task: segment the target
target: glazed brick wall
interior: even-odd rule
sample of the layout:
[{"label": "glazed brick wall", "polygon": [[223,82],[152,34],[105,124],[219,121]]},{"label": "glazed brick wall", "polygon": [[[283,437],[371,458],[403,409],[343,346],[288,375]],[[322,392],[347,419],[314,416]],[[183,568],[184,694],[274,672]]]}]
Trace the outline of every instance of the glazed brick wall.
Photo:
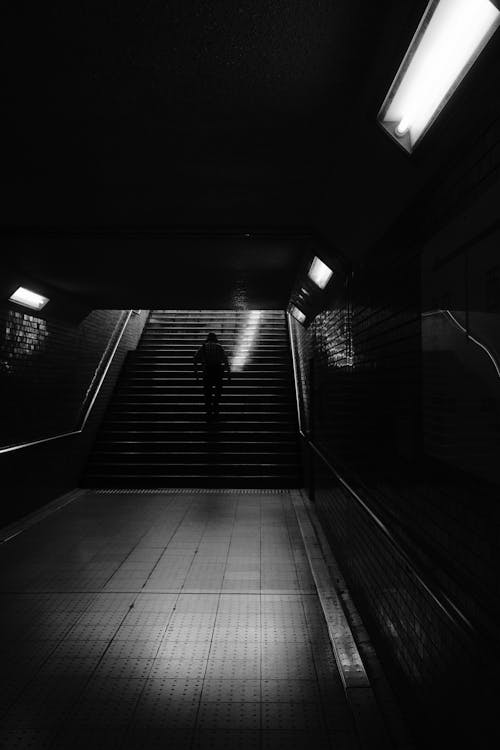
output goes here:
[{"label": "glazed brick wall", "polygon": [[[0,407],[2,415],[1,442],[3,447],[72,431],[79,426],[86,394],[99,367],[102,357],[115,342],[121,328],[122,311],[95,310],[78,325],[44,320],[9,307],[0,311],[3,332],[0,347]],[[1,506],[1,522],[7,523],[35,509],[64,492],[77,486],[91,446],[127,352],[136,347],[149,311],[142,311],[139,315],[132,315],[115,355],[83,433],[0,455],[3,487],[8,489]]]},{"label": "glazed brick wall", "polygon": [[[422,427],[422,368],[419,258],[415,256],[398,265],[358,268],[347,287],[336,295],[306,330],[294,322],[297,359],[302,365],[302,393],[309,399],[310,425],[314,441],[387,526],[426,579],[439,586],[456,603],[479,630],[476,638],[453,624],[369,517],[316,458],[314,462],[314,497],[321,520],[370,630],[417,724],[423,719],[439,743],[439,727],[433,724],[438,704],[442,721],[447,709],[450,721],[459,700],[469,697],[471,708],[481,702],[468,696],[472,678],[484,681],[484,637],[495,639],[500,587],[498,543],[500,536],[500,510],[494,489],[480,480],[425,456]],[[303,382],[311,370],[312,359],[312,383]]]},{"label": "glazed brick wall", "polygon": [[314,413],[311,417],[311,426],[317,440],[326,448],[334,452],[338,461],[364,465],[377,464],[384,455],[414,456],[419,438],[420,404],[420,347],[419,270],[415,263],[411,266],[402,266],[387,276],[387,269],[370,269],[367,273],[355,272],[336,294],[324,311],[317,315],[309,330],[307,357],[310,363],[313,350]]},{"label": "glazed brick wall", "polygon": [[110,338],[121,319],[121,311],[93,311],[78,327],[55,321],[47,321],[17,309],[4,309],[0,314],[0,324],[3,335],[0,341],[0,374],[3,396],[0,402],[0,446],[25,442],[74,429],[78,419],[81,406],[95,370]]}]

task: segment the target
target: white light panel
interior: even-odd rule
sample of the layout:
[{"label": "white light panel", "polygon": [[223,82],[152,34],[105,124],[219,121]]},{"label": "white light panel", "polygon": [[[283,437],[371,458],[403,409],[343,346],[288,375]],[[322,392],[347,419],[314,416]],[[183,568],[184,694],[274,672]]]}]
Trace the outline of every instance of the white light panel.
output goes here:
[{"label": "white light panel", "polygon": [[305,322],[306,318],[305,314],[295,306],[293,304],[290,308],[290,312],[293,317],[300,323],[302,324]]},{"label": "white light panel", "polygon": [[23,287],[19,287],[9,298],[9,300],[26,307],[39,311],[49,302],[49,299],[41,295],[31,291]]},{"label": "white light panel", "polygon": [[312,263],[308,273],[309,278],[321,289],[324,289],[330,280],[334,272],[316,256]]},{"label": "white light panel", "polygon": [[413,39],[379,113],[379,121],[386,131],[409,153],[425,133],[460,83],[500,23],[500,10],[489,0],[430,0]]}]

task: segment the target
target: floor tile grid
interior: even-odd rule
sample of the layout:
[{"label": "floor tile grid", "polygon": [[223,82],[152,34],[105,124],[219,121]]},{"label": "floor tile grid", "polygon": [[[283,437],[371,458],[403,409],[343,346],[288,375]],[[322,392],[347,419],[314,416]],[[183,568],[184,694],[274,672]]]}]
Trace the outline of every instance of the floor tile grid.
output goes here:
[{"label": "floor tile grid", "polygon": [[[299,530],[296,516],[292,506],[290,492],[285,500],[283,497],[283,509],[286,526],[292,550],[296,547],[302,549],[304,546]],[[326,710],[326,701],[320,700],[319,704],[322,723],[326,735],[333,739],[332,734],[329,730],[330,727]],[[316,683],[319,687],[321,683],[321,675],[318,669],[318,665],[313,651],[316,642],[309,633],[309,641],[313,655],[312,661]],[[303,594],[300,598],[300,602],[305,622],[308,623],[310,616],[309,606],[305,606],[306,602]],[[317,598],[316,591],[313,598],[315,602]],[[331,672],[334,674],[334,667]]]},{"label": "floor tile grid", "polygon": [[[198,550],[199,549],[200,549],[204,543],[204,538],[205,537],[201,536],[199,542]],[[185,596],[188,597],[192,597],[192,594],[190,593],[186,593]],[[218,601],[219,601],[220,593],[219,591],[218,597]],[[184,589],[183,587],[183,591],[186,591],[185,587]],[[200,695],[201,697],[201,693],[200,691]]]},{"label": "floor tile grid", "polygon": [[[157,649],[151,661],[151,665],[145,677],[142,688],[138,695],[129,718],[127,725],[123,730],[123,746],[121,742],[119,747],[127,748],[134,745],[133,737],[136,731],[135,720],[138,708],[145,693],[149,678],[154,674],[154,666],[157,661],[163,643],[167,636],[169,625],[177,610],[177,607],[182,597],[186,595],[184,591],[184,585],[190,571],[196,560],[195,554],[192,554],[190,564],[185,573],[183,584],[176,593],[176,598],[165,626],[165,628],[162,640],[159,640]],[[196,506],[196,501],[191,501],[186,508],[175,530],[171,535],[160,556],[143,585],[142,590],[147,589],[147,582],[151,577],[162,559],[175,535],[181,529],[182,525]],[[191,744],[191,739],[194,727],[191,730],[181,731],[182,736],[178,736],[176,746],[181,747],[187,746]],[[143,735],[142,732],[138,738],[138,744],[143,745]],[[197,544],[199,545],[203,536],[202,532]],[[153,591],[150,596],[155,596]],[[187,739],[188,745],[185,744]]]},{"label": "floor tile grid", "polygon": [[[44,590],[39,586],[33,587],[31,576],[21,575],[17,579],[18,586],[12,591],[8,571],[38,568],[37,560],[43,551],[50,560],[58,561],[58,554],[51,549],[47,543],[40,544],[40,529],[47,527],[39,523],[35,529],[31,523],[25,530],[27,534],[12,540],[2,548],[3,570],[8,572],[3,577],[4,585],[3,604],[17,602],[17,617],[8,606],[3,608],[2,623],[7,640],[2,639],[2,656],[4,671],[2,710],[4,714],[22,692],[30,685],[56,652],[63,640],[71,634],[97,595],[97,591],[86,590],[79,593],[64,586],[58,591],[52,589]],[[57,567],[68,569],[73,572],[83,568],[85,564],[71,565],[60,562]],[[19,621],[22,616],[29,621],[29,627],[19,627]],[[32,554],[31,563],[23,563],[25,553]],[[8,678],[11,666],[15,668],[15,679]],[[33,604],[28,608],[20,606],[21,602]],[[67,509],[66,518],[71,512]],[[11,663],[14,654],[15,662]]]},{"label": "floor tile grid", "polygon": [[[280,507],[278,512],[270,505],[269,498],[262,498],[258,504],[259,516],[259,559],[262,566],[264,562],[268,563],[270,558],[263,555],[263,531],[265,522],[263,518],[264,507],[266,511],[266,520],[271,519],[270,526],[275,528],[271,528],[271,539],[282,539],[283,536],[279,529],[286,515],[286,508],[284,508],[284,499],[280,498]],[[252,516],[253,512],[249,514],[245,508],[246,502],[243,499],[234,506],[232,529],[230,542],[238,540],[235,546],[238,553],[239,545],[243,540],[246,544],[250,535],[244,530],[245,522],[245,517]],[[263,601],[270,602],[274,596],[276,596],[281,600],[285,601],[290,594],[283,594],[277,587],[274,591],[274,594],[263,593],[262,586],[255,591],[247,591],[245,597],[258,598],[259,602],[259,611],[264,611]],[[288,516],[289,525],[287,529],[288,543],[288,565],[290,561],[295,561],[297,558],[298,540],[290,525],[292,517]],[[261,681],[259,694],[260,702],[260,710],[265,711],[266,697],[263,692],[264,681]],[[227,570],[231,547],[231,543],[228,544],[226,552],[224,574]],[[303,608],[305,599],[301,594],[300,590],[295,590],[293,597],[295,601],[298,596]],[[260,675],[262,675],[264,653],[261,648],[259,658],[259,665]],[[220,610],[223,593],[222,589],[218,591],[217,614]],[[193,503],[189,503],[187,509],[185,506],[186,497],[183,504],[184,510],[183,519],[186,519],[189,509],[193,507]],[[242,536],[241,532],[241,528],[236,529],[239,533],[235,534],[236,521],[238,517],[241,521],[241,526],[244,532]],[[280,739],[280,732],[271,732],[273,742]],[[269,732],[263,734],[263,741],[266,746],[269,744]],[[114,596],[121,596],[118,594],[107,593],[102,595],[108,599]],[[210,646],[214,646],[214,637],[215,629],[213,629]],[[206,533],[209,528],[205,523],[205,535],[210,538],[210,533]],[[200,548],[203,544],[203,534],[200,537]],[[245,736],[247,740],[251,740],[248,731]],[[201,697],[204,692],[200,692],[199,708],[201,704]],[[130,554],[124,559],[129,559],[133,553],[130,549]],[[198,511],[203,513],[203,507],[199,506]],[[280,556],[273,554],[272,559],[274,560]],[[175,601],[179,601],[180,595],[179,591]],[[205,668],[204,682],[205,684],[207,672]],[[166,550],[169,544],[162,548],[162,552]],[[260,630],[261,635],[260,642],[262,642],[263,631]],[[173,534],[171,534],[169,539],[173,539]],[[227,597],[232,597],[232,594],[228,594]],[[139,594],[139,592],[134,600],[135,602]],[[193,596],[190,594],[186,594],[188,597]],[[192,556],[191,565],[194,559]],[[296,568],[296,561],[293,566]],[[272,521],[274,515],[274,525]],[[280,554],[284,550],[280,549]],[[262,725],[262,715],[260,721]],[[253,534],[256,528],[253,528]],[[208,545],[210,547],[210,539]],[[138,544],[134,546],[137,548]],[[180,526],[181,522],[177,525]]]},{"label": "floor tile grid", "polygon": [[[219,745],[222,739],[230,739],[232,744],[238,738],[238,744],[245,748],[251,740],[256,740],[254,732],[246,731],[240,727],[234,732],[227,733],[217,726],[217,722],[212,726],[208,725],[208,729],[202,724],[207,715],[201,712],[209,709],[208,719],[212,708],[218,709],[234,709],[239,710],[241,720],[241,710],[245,704],[232,703],[228,704],[220,703],[206,703],[207,688],[214,686],[209,681],[207,668],[204,676],[201,696],[193,740],[193,747],[200,747],[205,746],[205,740],[210,747]],[[237,592],[226,593],[222,590],[217,607],[216,623],[221,613],[221,605],[228,606],[229,613],[233,610],[232,601],[233,595],[236,602],[241,601],[240,596]],[[235,539],[235,531],[238,532],[238,505],[236,505],[236,512],[233,525],[231,538],[226,559],[226,572],[229,563],[231,550]],[[214,639],[216,628],[214,627],[209,653],[215,656],[217,644]],[[259,598],[259,612],[260,610],[260,590],[242,595],[246,598]],[[260,557],[260,503],[259,505],[259,559]],[[260,747],[260,734],[258,734],[256,747]],[[231,680],[222,680],[222,682],[232,686]],[[258,698],[260,699],[260,681]],[[225,690],[224,697],[228,697]],[[260,701],[259,703],[259,714],[260,712]],[[229,714],[235,713],[231,710]]]},{"label": "floor tile grid", "polygon": [[[115,641],[116,636],[128,618],[141,594],[141,591],[129,592],[134,598],[120,620],[116,625],[113,634],[107,642],[105,649],[101,654],[94,668],[89,674],[87,679],[82,686],[78,697],[74,698],[77,703],[85,694],[86,690],[97,673],[112,645]],[[61,742],[64,747],[67,737],[73,735],[73,729],[71,725],[72,718],[68,717],[59,728],[54,737],[53,742],[50,746],[54,746],[58,747]],[[119,567],[125,563],[127,559],[133,556],[137,549],[141,547],[141,542],[155,524],[153,523],[140,537],[123,560]],[[189,503],[171,534],[168,541],[163,549],[164,553],[176,531],[182,524],[191,507],[192,503]],[[107,598],[114,596],[115,592],[108,593],[101,591],[100,594]],[[145,681],[151,672],[153,660],[151,662],[150,667],[143,683],[143,689],[145,685]],[[136,695],[136,706],[140,698],[141,692]],[[168,624],[168,620],[164,627],[164,631],[166,631]],[[172,502],[172,498],[166,507],[168,508]],[[90,602],[86,612],[91,608]],[[168,619],[170,618],[174,609],[172,609]],[[124,726],[122,732],[125,733],[126,729]],[[160,647],[160,641],[158,645],[157,653]],[[181,595],[179,591],[177,598]],[[82,618],[85,614],[86,613],[82,613]]]},{"label": "floor tile grid", "polygon": [[[264,621],[261,626],[261,734],[261,747],[310,747],[311,745],[325,747],[330,743],[315,721],[311,736],[311,727],[306,731],[298,719],[299,728],[291,732],[283,729],[297,723],[297,712],[307,719],[308,711],[303,710],[307,707],[294,702],[296,698],[289,686],[300,686],[301,694],[307,696],[305,701],[310,701],[313,682],[305,680],[285,679],[266,679],[264,660],[266,651],[266,642],[267,632],[264,612],[278,613],[283,606],[283,614],[287,609],[289,618],[292,613],[303,612],[303,594],[300,590],[283,592],[276,588],[275,595],[261,592],[262,608]],[[286,539],[290,552],[290,559],[296,572],[296,564],[294,554],[294,543],[289,525],[291,517],[287,517],[288,498],[280,498],[277,515],[281,523],[286,520]],[[294,658],[304,657],[304,644],[294,653]],[[276,704],[282,687],[289,693]],[[313,716],[317,715],[316,706],[307,702],[306,704],[313,712]],[[274,644],[269,644],[271,655],[275,648]],[[277,550],[283,555],[283,548],[278,544]],[[301,692],[304,685],[306,694]],[[306,642],[309,648],[309,636]],[[285,639],[282,645],[286,645]]]},{"label": "floor tile grid", "polygon": [[[34,578],[26,580],[26,575],[23,581],[22,572],[23,568],[28,569],[33,569],[33,560],[27,565],[18,562],[15,567],[18,583],[26,589],[27,582],[31,591],[45,591],[48,584],[49,590],[54,590],[53,584],[57,582],[56,591],[66,590],[66,578],[71,586],[71,590],[75,590],[74,583],[75,575],[85,570],[93,569],[88,560],[69,563],[64,563],[53,558],[51,550],[41,547],[39,563],[34,573]],[[78,519],[80,515],[83,519],[88,514],[82,513],[82,503],[80,499],[63,514],[59,513],[49,519],[53,530],[57,532],[58,527],[67,523],[67,518],[76,518],[76,528],[78,529]],[[29,533],[23,536],[16,547],[10,546],[10,549],[21,549],[29,544],[35,533],[36,542],[36,529],[27,529]],[[71,533],[66,539],[66,548],[71,544]],[[94,586],[85,585],[84,590],[89,591],[94,590]],[[47,578],[46,573],[50,573],[51,569],[58,571]],[[80,536],[76,532],[75,542],[81,541]],[[102,547],[102,540],[94,551],[95,552]],[[31,555],[33,550],[28,550]],[[87,584],[93,582],[88,580]]]},{"label": "floor tile grid", "polygon": [[[45,614],[43,621],[50,631],[50,639],[39,642],[46,646],[40,654],[41,658],[33,659],[33,653],[31,653],[29,674],[24,674],[25,679],[19,680],[19,674],[22,669],[22,656],[26,654],[27,647],[35,645],[38,641],[23,641],[22,639],[17,641],[21,646],[21,655],[17,654],[16,659],[17,683],[6,684],[7,694],[2,702],[3,714],[7,713],[10,706],[14,704],[19,696],[29,690],[34,684],[38,675],[42,674],[45,666],[67,636],[75,629],[87,610],[92,606],[92,601],[97,597],[97,592],[84,594],[86,601],[86,606],[78,608],[79,614],[75,614],[76,607],[72,607],[70,612],[66,612],[60,599],[65,599],[68,605],[67,598],[75,596],[69,592],[64,593],[46,593],[39,591],[25,594],[10,594],[10,599],[23,597],[25,602],[29,599],[36,601],[43,605],[42,599],[47,605],[51,600],[54,604],[58,603],[58,609],[50,615]],[[25,538],[18,540],[17,549],[23,549]],[[36,622],[36,611],[32,611],[29,621]],[[39,617],[46,607],[41,606],[38,612]],[[9,550],[16,550],[11,545]],[[4,660],[4,677],[6,667]],[[28,589],[32,589],[28,581]],[[36,540],[37,530],[34,530]],[[37,632],[38,640],[41,634]],[[4,609],[4,622],[6,614]],[[1,551],[8,552],[5,548]]]},{"label": "floor tile grid", "polygon": [[[191,742],[190,747],[195,747],[198,743],[199,725],[202,706],[202,703],[209,662],[207,658],[201,682],[201,689],[195,715],[192,729]],[[227,565],[230,553],[232,539],[236,522],[237,508],[237,502],[234,506],[230,537],[226,552],[224,563],[224,569],[223,580],[227,569]],[[218,596],[214,622],[214,626],[212,630],[208,652],[209,657],[212,650],[214,639],[215,627],[220,609],[221,599],[221,591],[219,591]]]}]

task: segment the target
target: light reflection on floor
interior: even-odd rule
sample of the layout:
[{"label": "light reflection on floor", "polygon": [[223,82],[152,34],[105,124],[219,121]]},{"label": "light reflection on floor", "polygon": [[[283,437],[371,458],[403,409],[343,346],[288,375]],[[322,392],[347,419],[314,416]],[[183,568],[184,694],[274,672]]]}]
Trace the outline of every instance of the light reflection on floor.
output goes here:
[{"label": "light reflection on floor", "polygon": [[0,548],[3,676],[0,745],[7,748],[157,748],[356,748],[351,720],[288,493],[219,493],[192,493],[103,495],[91,492]]}]

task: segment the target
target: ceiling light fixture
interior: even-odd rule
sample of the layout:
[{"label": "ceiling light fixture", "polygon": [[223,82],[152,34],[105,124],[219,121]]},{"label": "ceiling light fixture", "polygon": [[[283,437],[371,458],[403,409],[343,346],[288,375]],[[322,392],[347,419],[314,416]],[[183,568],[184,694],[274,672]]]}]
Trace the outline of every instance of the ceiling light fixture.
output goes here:
[{"label": "ceiling light fixture", "polygon": [[298,322],[302,324],[304,323],[306,319],[306,315],[294,305],[291,305],[290,309],[290,313]]},{"label": "ceiling light fixture", "polygon": [[334,272],[322,261],[318,257],[314,257],[308,273],[308,277],[321,289],[324,289],[330,280]]},{"label": "ceiling light fixture", "polygon": [[31,291],[23,287],[19,287],[9,298],[9,300],[25,307],[39,311],[44,308],[49,301],[49,299],[37,293]]},{"label": "ceiling light fixture", "polygon": [[381,125],[406,151],[411,152],[433,122],[477,58],[500,23],[500,11],[491,0],[430,0],[406,54],[386,97],[378,116]]}]

